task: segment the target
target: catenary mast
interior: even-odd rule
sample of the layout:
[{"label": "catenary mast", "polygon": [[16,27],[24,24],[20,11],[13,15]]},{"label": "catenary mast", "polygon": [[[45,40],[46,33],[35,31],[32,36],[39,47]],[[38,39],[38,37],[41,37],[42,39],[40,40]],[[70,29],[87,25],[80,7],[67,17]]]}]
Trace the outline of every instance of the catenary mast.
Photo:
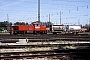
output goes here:
[{"label": "catenary mast", "polygon": [[38,0],[38,20],[40,23],[40,0]]}]

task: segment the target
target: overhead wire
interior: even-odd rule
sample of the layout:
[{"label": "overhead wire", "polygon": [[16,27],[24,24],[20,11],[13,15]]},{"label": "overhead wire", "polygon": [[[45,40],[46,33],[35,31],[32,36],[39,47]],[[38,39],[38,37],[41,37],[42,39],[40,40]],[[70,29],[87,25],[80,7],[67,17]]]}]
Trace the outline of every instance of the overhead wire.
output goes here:
[{"label": "overhead wire", "polygon": [[[44,12],[42,13],[42,16],[44,18],[47,17],[46,15],[48,15],[50,12],[51,16],[55,15],[55,13],[53,13],[53,11],[56,11],[56,15],[59,15],[59,12],[61,10],[63,11],[63,14],[65,14],[67,10],[67,16],[68,14],[72,14],[73,16],[76,16],[77,15],[77,12],[79,16],[89,16],[90,14],[87,12],[87,14],[83,13],[79,14],[80,11],[80,7],[81,9],[85,9],[83,11],[86,11],[86,8],[88,12],[90,10],[89,8],[90,5],[88,3],[86,0],[84,1],[85,0],[79,1],[78,0],[76,1],[74,0],[74,1],[71,0],[52,0],[52,3],[50,2],[47,3],[47,2],[41,2],[41,5],[46,5],[47,7],[43,7],[43,6],[41,6],[41,8],[42,9],[41,12]],[[21,18],[21,20],[26,19],[26,20],[36,19],[37,17],[35,16],[35,13],[37,13],[36,9],[35,11],[32,11],[33,10],[33,8],[35,8],[35,7],[33,7],[37,3],[36,0],[34,2],[30,2],[30,1],[24,1],[24,3],[29,4],[29,3],[32,3],[32,4],[29,10],[26,10],[26,11],[24,10],[25,12],[24,13],[21,13],[23,17]],[[29,8],[29,6],[18,6],[18,5],[15,5],[15,6],[9,6],[9,7],[14,7],[15,8],[15,6],[16,6],[17,8]],[[16,10],[13,9],[10,9],[10,11],[6,11],[4,13],[9,13],[10,14],[11,13],[17,12]],[[75,2],[75,3],[87,3],[85,5],[75,5],[75,4],[69,4],[69,3]],[[65,4],[54,3],[54,2],[58,2],[59,1],[59,2],[65,2],[68,3],[68,5],[65,5]],[[45,13],[45,9],[48,13]],[[47,4],[49,4],[49,7],[47,6]],[[32,13],[32,15],[30,13]],[[73,12],[74,14],[72,14]],[[49,8],[49,7],[51,7]],[[74,12],[74,11],[76,11]],[[61,7],[62,6],[62,7]],[[67,7],[67,8],[66,8]],[[30,15],[31,15],[31,16]],[[77,17],[78,17],[78,16]]]}]

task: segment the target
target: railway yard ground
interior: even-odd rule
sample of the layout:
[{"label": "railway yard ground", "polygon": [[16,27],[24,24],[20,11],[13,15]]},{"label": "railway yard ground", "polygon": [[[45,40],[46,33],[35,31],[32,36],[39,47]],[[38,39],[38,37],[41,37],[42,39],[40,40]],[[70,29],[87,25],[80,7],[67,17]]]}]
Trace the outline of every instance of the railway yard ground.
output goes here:
[{"label": "railway yard ground", "polygon": [[73,34],[49,34],[51,33],[47,34],[22,34],[16,35],[4,34],[6,33],[2,34],[1,32],[0,37],[0,59],[3,60],[86,60],[90,59],[90,32],[85,32],[87,33],[80,33],[75,35]]}]

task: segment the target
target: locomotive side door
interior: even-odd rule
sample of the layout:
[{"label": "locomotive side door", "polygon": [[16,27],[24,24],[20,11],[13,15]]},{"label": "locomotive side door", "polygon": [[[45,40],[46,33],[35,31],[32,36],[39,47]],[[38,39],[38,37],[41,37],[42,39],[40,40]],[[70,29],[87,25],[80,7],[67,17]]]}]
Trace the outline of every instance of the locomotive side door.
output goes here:
[{"label": "locomotive side door", "polygon": [[35,30],[40,29],[40,24],[36,23],[38,24],[35,24]]},{"label": "locomotive side door", "polygon": [[34,33],[39,33],[40,31],[40,23],[35,22],[34,24],[33,22],[34,28]]}]

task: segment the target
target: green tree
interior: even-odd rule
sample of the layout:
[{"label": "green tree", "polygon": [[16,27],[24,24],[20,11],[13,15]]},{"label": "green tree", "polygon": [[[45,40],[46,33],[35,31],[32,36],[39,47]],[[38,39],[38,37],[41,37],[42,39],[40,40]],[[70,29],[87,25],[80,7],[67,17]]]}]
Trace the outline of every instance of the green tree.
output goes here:
[{"label": "green tree", "polygon": [[43,22],[41,23],[47,27],[50,27],[50,25],[54,24],[51,22]]},{"label": "green tree", "polygon": [[90,30],[90,24],[85,24],[85,26],[83,26],[83,28],[87,28],[89,32]]},{"label": "green tree", "polygon": [[83,28],[89,28],[89,25],[87,24],[86,23],[84,27],[83,25]]},{"label": "green tree", "polygon": [[12,23],[7,21],[3,21],[5,22],[0,22],[0,31],[7,30],[8,30],[9,26],[13,24]]},{"label": "green tree", "polygon": [[14,23],[14,25],[28,25],[28,23],[22,22],[18,22]]}]

